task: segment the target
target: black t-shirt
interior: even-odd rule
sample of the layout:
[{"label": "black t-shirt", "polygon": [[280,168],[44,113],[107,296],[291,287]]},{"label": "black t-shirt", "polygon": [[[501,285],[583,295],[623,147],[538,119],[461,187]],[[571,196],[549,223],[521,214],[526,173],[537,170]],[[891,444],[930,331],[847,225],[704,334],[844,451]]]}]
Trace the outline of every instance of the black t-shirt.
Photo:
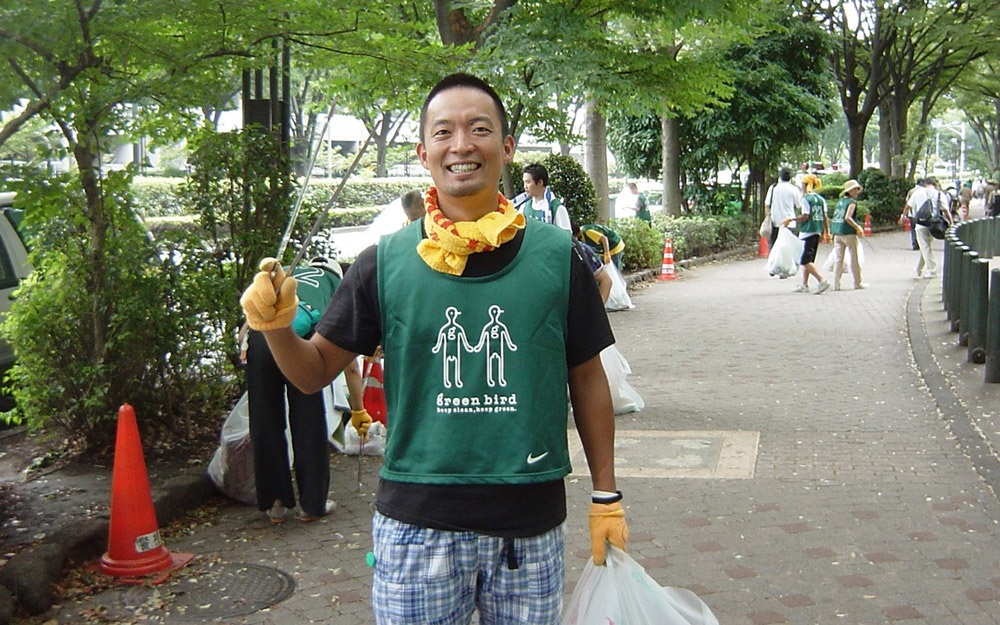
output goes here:
[{"label": "black t-shirt", "polygon": [[[524,537],[538,535],[559,525],[566,517],[565,483],[561,479],[537,484],[519,485],[438,485],[409,483],[380,480],[375,506],[380,513],[402,522],[430,528],[457,531],[470,531],[504,537]],[[348,271],[315,331],[345,350],[371,356],[382,340],[381,315],[378,293],[376,246],[371,246],[363,251]],[[591,268],[575,247],[571,246],[566,352],[567,366],[571,368],[589,361],[615,340]],[[494,250],[470,255],[463,277],[480,277],[493,274],[507,266],[519,253],[524,233],[522,229],[512,240]],[[390,429],[392,414],[388,416]]]}]

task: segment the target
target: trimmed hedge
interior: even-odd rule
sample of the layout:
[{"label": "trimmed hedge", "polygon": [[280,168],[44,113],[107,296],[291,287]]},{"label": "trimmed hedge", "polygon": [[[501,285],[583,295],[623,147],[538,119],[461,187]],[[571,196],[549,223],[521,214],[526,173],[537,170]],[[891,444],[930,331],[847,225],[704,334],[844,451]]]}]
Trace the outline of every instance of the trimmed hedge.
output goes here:
[{"label": "trimmed hedge", "polygon": [[[360,209],[364,212],[345,210],[331,210],[330,225],[346,226],[367,225],[380,212],[381,208],[371,208],[385,206],[410,189],[426,189],[430,184],[430,178],[398,178],[400,179],[349,180],[335,205],[335,209]],[[145,218],[156,217],[181,216],[191,212],[180,197],[179,189],[184,178],[166,178],[136,177],[132,185],[137,213]],[[317,211],[326,206],[340,183],[339,179],[311,179],[304,198],[302,212],[306,215],[315,215]]]},{"label": "trimmed hedge", "polygon": [[610,227],[622,235],[625,245],[622,258],[624,270],[634,271],[661,267],[665,238],[671,238],[675,262],[696,257],[706,256],[728,250],[746,243],[748,234],[754,229],[749,215],[725,216],[691,216],[673,217],[657,212],[653,217],[653,228],[649,227],[645,222],[632,217],[612,220]]}]

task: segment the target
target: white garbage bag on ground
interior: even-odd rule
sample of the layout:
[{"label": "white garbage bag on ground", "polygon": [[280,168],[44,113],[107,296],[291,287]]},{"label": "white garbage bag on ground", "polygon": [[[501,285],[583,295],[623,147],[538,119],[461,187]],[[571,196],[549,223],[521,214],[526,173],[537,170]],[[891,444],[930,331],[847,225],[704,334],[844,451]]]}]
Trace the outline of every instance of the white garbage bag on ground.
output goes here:
[{"label": "white garbage bag on ground", "polygon": [[617,415],[641,411],[644,407],[644,402],[640,395],[630,386],[626,379],[631,372],[630,365],[615,345],[611,345],[600,352],[601,361],[607,377],[613,402],[614,412]]},{"label": "white garbage bag on ground", "polygon": [[612,286],[609,297],[605,305],[606,310],[613,311],[630,310],[634,307],[628,294],[627,285],[619,269],[612,263],[607,263],[604,270],[609,272],[612,279]]},{"label": "white garbage bag on ground", "polygon": [[[229,497],[251,505],[256,504],[253,449],[249,431],[248,395],[244,392],[224,422],[220,435],[220,445],[214,453],[207,470],[210,479],[218,490]],[[342,374],[322,391],[330,445],[339,448],[334,437],[337,431],[343,432],[343,410],[349,411],[346,395],[346,385]],[[291,444],[291,434],[286,422],[285,438],[288,443],[289,464],[294,467],[294,455]]]}]

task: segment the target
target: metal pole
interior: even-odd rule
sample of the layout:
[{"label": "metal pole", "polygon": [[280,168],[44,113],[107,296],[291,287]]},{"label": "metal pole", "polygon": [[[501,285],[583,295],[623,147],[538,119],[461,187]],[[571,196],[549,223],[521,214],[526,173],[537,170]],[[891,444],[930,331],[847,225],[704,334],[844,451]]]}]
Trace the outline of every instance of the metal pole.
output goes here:
[{"label": "metal pole", "polygon": [[991,259],[993,255],[992,243],[990,239],[991,229],[991,224],[992,220],[987,218],[980,218],[976,220],[979,237],[980,246],[979,250],[981,258]]},{"label": "metal pole", "polygon": [[985,348],[986,356],[985,383],[1000,383],[1000,269],[992,269],[991,274],[991,283],[989,293],[987,336]]},{"label": "metal pole", "polygon": [[954,253],[954,272],[951,279],[951,298],[952,305],[950,321],[950,332],[959,332],[960,330],[963,313],[962,307],[963,301],[964,281],[963,276],[964,272],[964,254],[971,249],[959,241]]},{"label": "metal pole", "polygon": [[971,260],[969,293],[970,303],[969,312],[967,361],[971,363],[980,364],[984,363],[986,358],[985,348],[988,316],[989,261],[978,257]]},{"label": "metal pole", "polygon": [[978,253],[972,250],[963,252],[961,305],[959,339],[957,343],[961,346],[967,346],[969,343],[971,323],[972,295],[973,289],[971,288],[972,278],[972,264],[978,257]]},{"label": "metal pole", "polygon": [[952,303],[951,292],[955,264],[954,257],[954,252],[957,245],[957,241],[953,234],[949,232],[944,239],[944,248],[942,274],[942,297],[943,307],[946,312],[946,319],[952,319],[954,307]]}]

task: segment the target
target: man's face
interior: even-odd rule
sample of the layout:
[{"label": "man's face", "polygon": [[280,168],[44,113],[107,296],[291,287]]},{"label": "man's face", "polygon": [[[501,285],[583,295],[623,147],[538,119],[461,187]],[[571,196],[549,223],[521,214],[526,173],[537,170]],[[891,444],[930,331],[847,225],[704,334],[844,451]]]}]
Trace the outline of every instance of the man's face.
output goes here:
[{"label": "man's face", "polygon": [[544,196],[545,186],[541,181],[536,182],[530,173],[524,173],[522,179],[525,192],[532,197],[536,199],[542,199]]},{"label": "man's face", "polygon": [[[455,87],[439,93],[429,102],[426,113],[425,135],[417,147],[417,153],[423,167],[429,171],[438,190],[439,204],[445,214],[454,219],[476,218],[496,209],[497,191],[503,165],[511,160],[514,150],[513,137],[503,136],[498,110],[490,96],[480,90],[466,87]],[[449,210],[457,210],[462,214],[450,215]]]}]

